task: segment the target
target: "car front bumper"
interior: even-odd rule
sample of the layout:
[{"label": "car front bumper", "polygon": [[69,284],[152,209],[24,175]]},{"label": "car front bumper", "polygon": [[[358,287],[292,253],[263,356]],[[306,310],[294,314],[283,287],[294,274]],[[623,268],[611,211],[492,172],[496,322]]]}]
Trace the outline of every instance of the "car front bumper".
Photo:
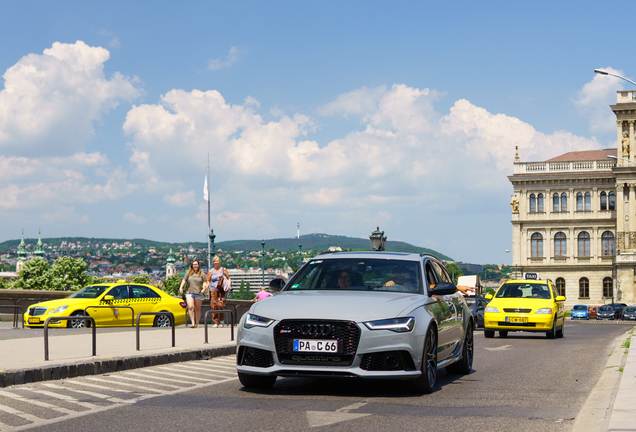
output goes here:
[{"label": "car front bumper", "polygon": [[578,319],[581,320],[589,320],[589,315],[585,314],[586,315],[581,314],[577,314],[577,315],[572,314],[571,317],[572,320]]},{"label": "car front bumper", "polygon": [[[534,331],[539,332],[551,331],[553,327],[553,314],[522,314],[494,313],[490,312],[485,314],[485,330],[492,330],[525,331],[532,332]],[[516,320],[525,320],[525,322],[511,322]]]}]

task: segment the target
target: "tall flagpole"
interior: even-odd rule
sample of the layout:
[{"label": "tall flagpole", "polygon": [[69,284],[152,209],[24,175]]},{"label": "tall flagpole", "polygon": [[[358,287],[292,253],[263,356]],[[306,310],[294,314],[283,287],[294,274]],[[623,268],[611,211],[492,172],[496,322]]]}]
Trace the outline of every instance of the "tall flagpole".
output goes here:
[{"label": "tall flagpole", "polygon": [[208,194],[207,198],[208,210],[208,271],[210,271],[212,263],[211,262],[211,240],[209,236],[211,228],[210,219],[210,176],[209,151],[208,153],[207,178],[207,188]]}]

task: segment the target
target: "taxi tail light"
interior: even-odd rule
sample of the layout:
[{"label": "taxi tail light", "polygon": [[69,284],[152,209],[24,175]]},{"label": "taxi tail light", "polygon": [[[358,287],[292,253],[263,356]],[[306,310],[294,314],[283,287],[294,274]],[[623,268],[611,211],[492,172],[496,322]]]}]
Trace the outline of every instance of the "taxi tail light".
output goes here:
[{"label": "taxi tail light", "polygon": [[179,303],[182,308],[185,309],[186,309],[186,305],[187,306],[185,302],[183,302],[183,301]]}]

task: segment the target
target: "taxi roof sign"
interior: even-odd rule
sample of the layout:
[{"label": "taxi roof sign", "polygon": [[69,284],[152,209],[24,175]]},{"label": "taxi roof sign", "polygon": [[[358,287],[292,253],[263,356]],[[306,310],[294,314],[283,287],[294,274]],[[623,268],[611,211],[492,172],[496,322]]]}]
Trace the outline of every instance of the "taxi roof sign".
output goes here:
[{"label": "taxi roof sign", "polygon": [[534,272],[526,272],[525,274],[524,272],[523,278],[526,280],[539,280],[540,278],[538,273]]}]

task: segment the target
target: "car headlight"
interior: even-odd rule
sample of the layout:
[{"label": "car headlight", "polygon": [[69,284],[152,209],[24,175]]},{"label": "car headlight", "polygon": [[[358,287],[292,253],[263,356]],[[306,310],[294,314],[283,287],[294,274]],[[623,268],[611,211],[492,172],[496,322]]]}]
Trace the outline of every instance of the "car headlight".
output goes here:
[{"label": "car headlight", "polygon": [[492,313],[500,313],[499,309],[495,307],[489,306],[488,305],[485,309],[485,312]]},{"label": "car headlight", "polygon": [[409,332],[413,330],[415,323],[415,319],[412,317],[405,317],[401,318],[397,318],[378,320],[376,321],[364,322],[365,326],[371,330],[389,330],[395,332]]},{"label": "car headlight", "polygon": [[248,329],[254,327],[267,327],[276,320],[259,316],[252,314],[248,314],[248,315],[244,323],[244,328]]},{"label": "car headlight", "polygon": [[68,305],[63,305],[65,306],[60,306],[57,308],[53,310],[50,310],[52,311],[48,313],[50,314],[54,314],[64,312],[68,307]]},{"label": "car headlight", "polygon": [[552,309],[550,308],[542,308],[535,311],[535,314],[550,314],[552,313]]}]

